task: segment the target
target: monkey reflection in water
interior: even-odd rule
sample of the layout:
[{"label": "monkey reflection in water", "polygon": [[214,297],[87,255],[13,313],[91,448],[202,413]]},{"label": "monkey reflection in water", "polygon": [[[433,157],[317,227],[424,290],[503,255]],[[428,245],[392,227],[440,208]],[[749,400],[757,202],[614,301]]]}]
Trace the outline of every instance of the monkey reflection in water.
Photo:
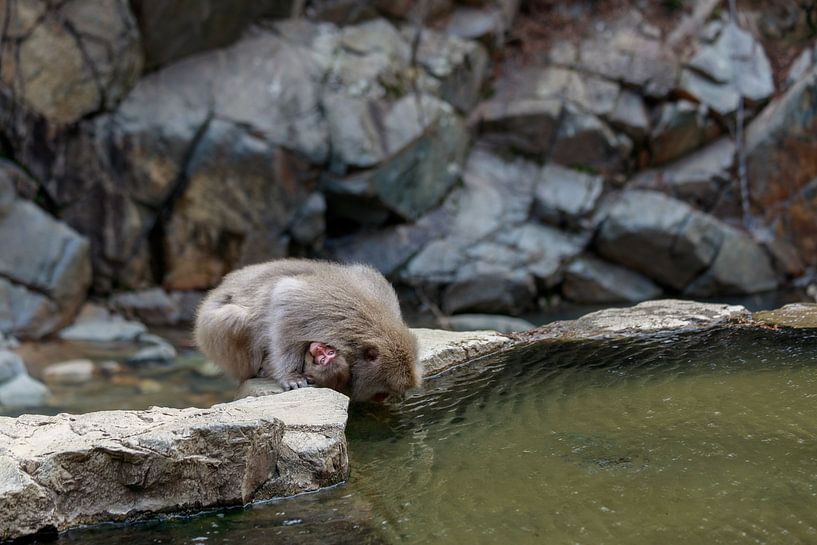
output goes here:
[{"label": "monkey reflection in water", "polygon": [[199,307],[193,336],[202,353],[241,381],[256,376],[273,377],[286,390],[304,387],[311,383],[340,391],[359,401],[382,401],[391,396],[400,396],[421,383],[416,341],[403,320],[395,291],[380,273],[365,265],[344,265],[314,260],[284,259],[245,267],[226,275],[221,284],[210,292]]}]

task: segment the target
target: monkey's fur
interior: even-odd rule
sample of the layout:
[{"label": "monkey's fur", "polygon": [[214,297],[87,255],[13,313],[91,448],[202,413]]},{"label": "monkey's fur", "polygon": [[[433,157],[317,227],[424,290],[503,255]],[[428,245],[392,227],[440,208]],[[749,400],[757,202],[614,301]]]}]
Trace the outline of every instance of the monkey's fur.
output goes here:
[{"label": "monkey's fur", "polygon": [[416,341],[403,321],[396,295],[392,287],[380,273],[365,265],[346,265],[310,260],[286,259],[245,267],[226,275],[221,284],[209,293],[198,309],[194,333],[196,343],[204,354],[240,380],[258,376],[272,376],[286,389],[307,386],[307,381],[303,371],[305,358],[310,342],[322,342],[335,348],[342,361],[348,362],[350,376],[345,389],[354,400],[378,399],[394,394],[401,395],[422,382],[418,367]]}]

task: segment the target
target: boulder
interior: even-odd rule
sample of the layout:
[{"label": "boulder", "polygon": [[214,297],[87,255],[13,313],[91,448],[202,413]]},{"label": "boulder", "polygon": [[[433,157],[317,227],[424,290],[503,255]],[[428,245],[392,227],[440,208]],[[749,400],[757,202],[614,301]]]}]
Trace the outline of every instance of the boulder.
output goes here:
[{"label": "boulder", "polygon": [[720,129],[708,115],[708,108],[702,104],[695,104],[686,100],[681,100],[674,102],[665,102],[657,109],[650,140],[650,146],[653,164],[661,164],[679,158],[690,152],[699,148],[714,139],[720,133]]},{"label": "boulder", "polygon": [[772,326],[800,329],[813,329],[817,328],[817,304],[813,303],[792,303],[775,310],[755,312],[752,317],[754,321]]},{"label": "boulder", "polygon": [[177,303],[161,288],[151,288],[144,290],[117,293],[111,296],[109,300],[110,306],[119,313],[128,318],[137,320],[150,325],[169,325],[176,324],[179,320],[179,311]]},{"label": "boulder", "polygon": [[616,101],[614,108],[607,117],[608,120],[613,127],[622,131],[634,139],[640,141],[649,133],[651,124],[645,103],[642,97],[638,94],[629,90],[622,89]]},{"label": "boulder", "polygon": [[685,294],[694,297],[710,297],[715,295],[755,293],[774,290],[778,287],[778,280],[767,252],[747,234],[728,226],[723,226],[723,240],[717,256],[707,271],[686,288]]},{"label": "boulder", "polygon": [[677,290],[682,290],[712,263],[723,240],[723,230],[720,222],[691,208],[686,204],[656,192],[636,190],[624,191],[606,210],[597,235],[596,245],[600,254],[605,257],[644,274],[661,284]]},{"label": "boulder", "polygon": [[154,69],[189,55],[211,49],[226,46],[238,39],[246,28],[262,17],[293,17],[299,15],[294,8],[298,3],[294,1],[268,0],[239,0],[226,4],[217,0],[186,0],[169,2],[160,0],[133,0],[131,4],[138,22],[144,48],[146,69]]},{"label": "boulder", "polygon": [[[813,205],[814,191],[808,188],[817,177],[817,144],[812,137],[817,129],[817,67],[813,67],[784,94],[770,103],[747,128],[745,153],[748,183],[754,210],[769,222],[780,220],[780,237],[792,243],[799,251],[804,261],[811,266],[817,263],[817,236],[813,227],[817,222],[817,212]],[[779,209],[777,203],[792,203]]]},{"label": "boulder", "polygon": [[562,101],[555,98],[522,98],[511,100],[499,96],[479,105],[474,115],[475,122],[478,127],[481,139],[486,143],[494,147],[529,154],[542,155],[548,153],[558,126],[562,109]]},{"label": "boulder", "polygon": [[617,134],[601,119],[568,104],[564,109],[562,117],[549,158],[552,161],[563,165],[595,172],[615,172],[622,168],[632,149],[632,144],[625,135]]},{"label": "boulder", "polygon": [[[362,223],[377,223],[385,221],[391,213],[405,220],[415,220],[439,204],[459,178],[469,140],[465,126],[447,103],[428,95],[420,97],[407,96],[390,105],[382,118],[383,132],[381,140],[370,142],[372,149],[381,148],[382,154],[371,154],[380,160],[380,164],[371,170],[360,172],[349,178],[329,181],[324,185],[331,213]],[[337,137],[349,142],[355,137],[338,133]],[[376,136],[367,132],[369,139]],[[367,207],[369,212],[360,214]],[[347,110],[342,115],[350,115]]]},{"label": "boulder", "polygon": [[422,365],[424,377],[429,377],[482,356],[497,352],[513,343],[510,338],[492,331],[455,332],[430,329],[411,329],[417,340],[419,348],[419,359]]},{"label": "boulder", "polygon": [[520,318],[508,316],[491,314],[456,314],[458,315],[447,316],[439,319],[440,326],[447,330],[456,331],[496,331],[500,333],[508,333],[524,331],[535,328],[535,326],[526,320]]},{"label": "boulder", "polygon": [[575,302],[591,304],[606,304],[624,302],[638,302],[659,297],[662,293],[661,288],[645,277],[631,270],[586,255],[575,260],[566,267],[561,292],[565,298]]},{"label": "boulder", "polygon": [[0,51],[1,81],[13,94],[17,101],[55,125],[71,124],[90,113],[112,107],[127,93],[141,72],[142,55],[139,31],[126,0],[74,0],[56,3],[39,0],[10,0],[0,18],[0,25],[16,38]]},{"label": "boulder", "polygon": [[0,256],[0,292],[4,293],[0,307],[0,326],[4,332],[24,337],[39,338],[68,323],[74,316],[87,293],[91,277],[88,241],[66,225],[54,219],[31,202],[16,198],[9,180],[0,178]]},{"label": "boulder", "polygon": [[685,91],[720,114],[725,115],[735,111],[741,98],[756,103],[766,100],[775,92],[771,66],[761,43],[735,23],[730,21],[723,25],[714,43],[702,45],[689,60],[681,78],[680,86]]},{"label": "boulder", "polygon": [[570,169],[554,164],[548,164],[543,169],[539,180],[535,188],[534,215],[542,221],[556,225],[564,225],[575,228],[585,226],[586,221],[595,209],[603,190],[604,183],[601,177]]},{"label": "boulder", "polygon": [[723,191],[732,181],[732,169],[735,159],[735,144],[730,138],[722,138],[705,147],[661,168],[642,171],[627,186],[636,189],[647,189],[658,190],[701,209],[710,210],[714,207]]},{"label": "boulder", "polygon": [[92,380],[95,370],[95,366],[91,360],[74,360],[57,363],[49,365],[43,370],[43,378],[46,383],[52,384],[73,385],[86,383]]},{"label": "boulder", "polygon": [[[16,353],[3,349],[0,352],[0,407],[12,409],[31,408],[45,405],[49,392],[43,384],[29,376],[23,361]],[[0,530],[0,536],[4,535]],[[3,485],[0,484],[0,491]]]},{"label": "boulder", "polygon": [[206,507],[237,505],[310,491],[345,480],[349,470],[344,429],[346,423],[348,398],[328,389],[308,388],[270,397],[252,398],[202,409],[179,409],[155,408],[145,411],[115,411],[70,415],[0,418],[0,435],[8,438],[0,444],[0,532],[2,539],[20,538],[44,530],[63,530],[77,525],[133,519],[168,511],[197,512]]},{"label": "boulder", "polygon": [[136,342],[147,330],[146,326],[140,322],[125,320],[120,315],[112,314],[103,308],[87,305],[74,324],[61,330],[58,335],[61,339],[71,341],[101,343],[122,342]]}]

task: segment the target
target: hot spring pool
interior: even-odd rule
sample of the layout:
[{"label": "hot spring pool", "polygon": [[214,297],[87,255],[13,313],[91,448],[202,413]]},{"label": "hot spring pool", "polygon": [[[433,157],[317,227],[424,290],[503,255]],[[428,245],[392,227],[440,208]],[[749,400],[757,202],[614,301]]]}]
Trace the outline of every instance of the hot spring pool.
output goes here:
[{"label": "hot spring pool", "polygon": [[192,517],[70,531],[61,540],[86,544],[221,543],[566,544],[817,543],[817,335],[738,329],[660,338],[647,341],[564,344],[524,349],[499,360],[486,360],[428,382],[424,391],[391,408],[354,406],[347,428],[352,472],[349,482],[333,489],[296,498]]}]

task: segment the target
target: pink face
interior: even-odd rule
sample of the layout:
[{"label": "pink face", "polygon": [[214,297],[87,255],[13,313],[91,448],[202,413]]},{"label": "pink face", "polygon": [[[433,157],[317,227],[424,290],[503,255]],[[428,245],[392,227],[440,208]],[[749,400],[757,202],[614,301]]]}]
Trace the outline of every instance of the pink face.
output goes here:
[{"label": "pink face", "polygon": [[332,347],[322,343],[316,342],[312,342],[309,347],[309,351],[316,365],[324,366],[330,364],[337,354],[337,351]]}]

